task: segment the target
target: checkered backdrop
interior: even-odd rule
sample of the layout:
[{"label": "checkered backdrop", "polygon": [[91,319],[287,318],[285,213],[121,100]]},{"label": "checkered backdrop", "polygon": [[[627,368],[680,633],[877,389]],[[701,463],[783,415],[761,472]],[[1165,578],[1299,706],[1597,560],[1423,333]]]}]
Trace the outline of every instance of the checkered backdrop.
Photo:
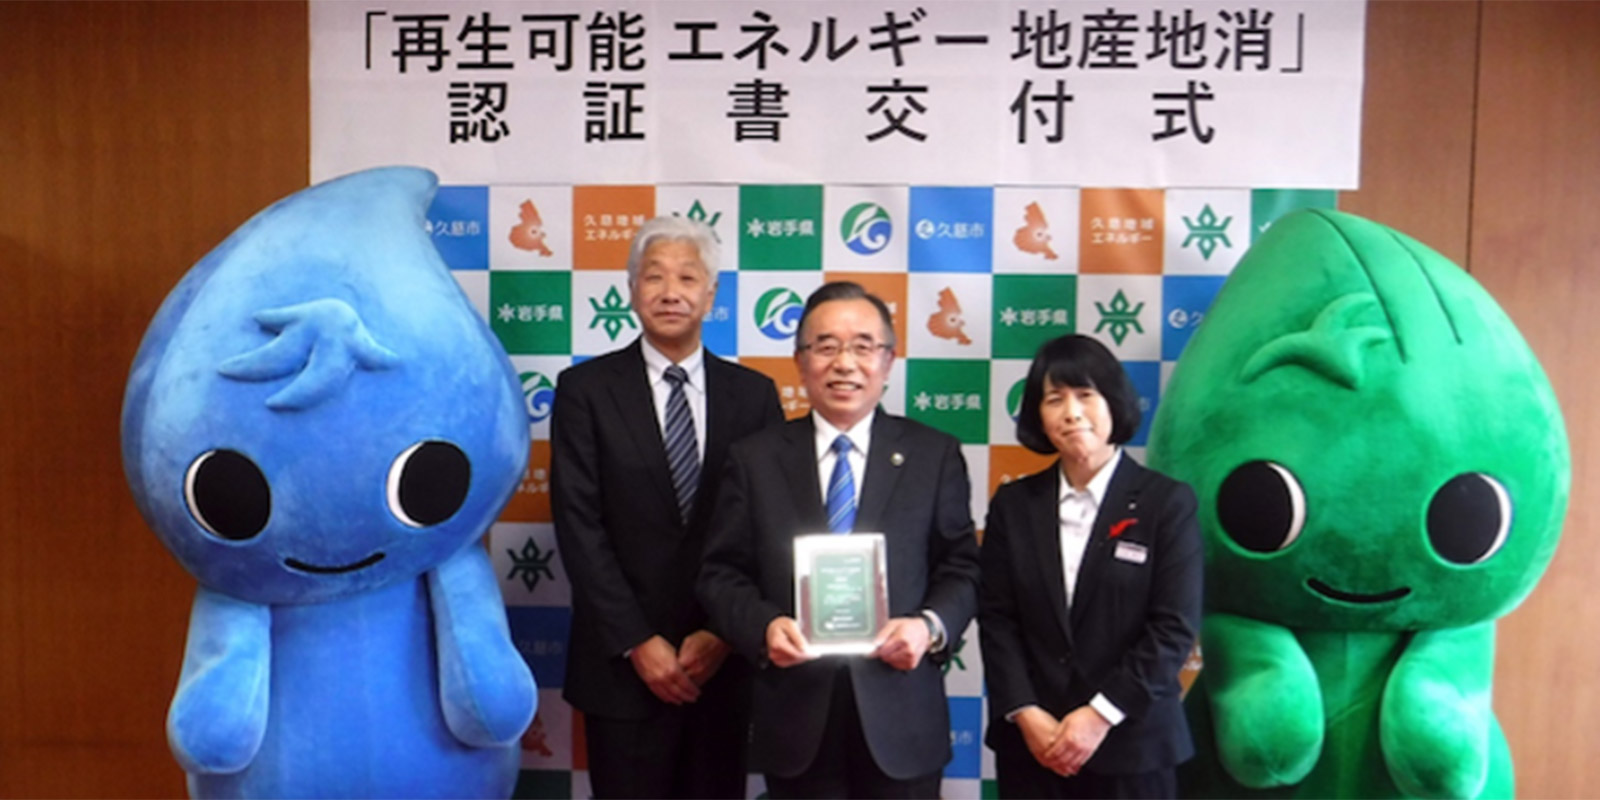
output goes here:
[{"label": "checkered backdrop", "polygon": [[[624,265],[633,231],[656,214],[680,214],[708,222],[723,243],[717,297],[703,330],[708,349],[770,375],[791,418],[810,410],[791,357],[798,314],[807,294],[829,279],[856,280],[889,303],[899,343],[883,407],[948,432],[960,439],[971,477],[973,519],[982,528],[988,499],[999,484],[1043,468],[1050,461],[1017,445],[1013,421],[1029,359],[1040,342],[1072,331],[1096,336],[1121,358],[1140,394],[1145,423],[1129,446],[1138,458],[1171,368],[1241,253],[1279,216],[1297,208],[1334,206],[1334,191],[718,184],[639,186],[537,185],[443,186],[428,215],[431,234],[456,279],[502,341],[521,377],[533,440],[528,471],[488,541],[516,642],[540,686],[540,712],[523,741],[523,771],[516,794],[525,797],[590,797],[581,715],[561,700],[572,594],[551,524],[549,419],[559,372],[577,362],[627,345],[641,330],[629,307]],[[986,708],[975,626],[968,630],[947,671],[954,757],[945,770],[944,797],[993,797],[993,757],[981,745]],[[750,797],[765,787],[752,775]]]}]

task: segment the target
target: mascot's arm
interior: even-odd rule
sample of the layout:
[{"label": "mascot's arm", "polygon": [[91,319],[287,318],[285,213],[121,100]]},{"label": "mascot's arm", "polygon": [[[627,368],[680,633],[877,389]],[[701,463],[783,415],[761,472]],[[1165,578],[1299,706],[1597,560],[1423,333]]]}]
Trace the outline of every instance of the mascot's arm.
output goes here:
[{"label": "mascot's arm", "polygon": [[1230,776],[1248,788],[1264,788],[1294,784],[1304,780],[1319,760],[1324,736],[1324,716],[1320,686],[1312,664],[1291,630],[1274,624],[1228,614],[1210,614],[1204,618],[1201,640],[1204,648],[1205,674],[1211,699],[1215,738],[1220,759]]},{"label": "mascot's arm", "polygon": [[434,621],[439,671],[441,705],[448,727],[459,740],[472,747],[501,746],[515,741],[527,729],[537,709],[537,690],[529,668],[511,642],[504,606],[487,553],[474,542],[428,573],[428,585]]},{"label": "mascot's arm", "polygon": [[1462,628],[1423,631],[1415,634],[1392,670],[1383,695],[1379,728],[1382,751],[1394,782],[1407,795],[1427,798],[1478,797],[1488,776],[1493,717],[1491,698],[1495,630],[1493,620]]},{"label": "mascot's arm", "polygon": [[170,748],[183,769],[190,774],[230,774],[248,767],[261,746],[268,721],[271,612],[267,606],[242,601],[201,588],[193,605],[183,666],[178,687],[168,714],[167,729]]}]

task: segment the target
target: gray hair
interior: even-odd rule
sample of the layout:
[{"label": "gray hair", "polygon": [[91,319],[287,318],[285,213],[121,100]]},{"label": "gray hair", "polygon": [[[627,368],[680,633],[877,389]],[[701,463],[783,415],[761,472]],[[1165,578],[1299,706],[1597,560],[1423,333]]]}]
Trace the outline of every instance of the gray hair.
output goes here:
[{"label": "gray hair", "polygon": [[720,253],[720,245],[712,229],[704,223],[677,215],[663,215],[648,220],[638,229],[632,241],[626,267],[629,286],[633,286],[636,281],[643,256],[646,250],[657,241],[686,241],[694,245],[707,272],[708,282],[715,283],[717,279]]}]

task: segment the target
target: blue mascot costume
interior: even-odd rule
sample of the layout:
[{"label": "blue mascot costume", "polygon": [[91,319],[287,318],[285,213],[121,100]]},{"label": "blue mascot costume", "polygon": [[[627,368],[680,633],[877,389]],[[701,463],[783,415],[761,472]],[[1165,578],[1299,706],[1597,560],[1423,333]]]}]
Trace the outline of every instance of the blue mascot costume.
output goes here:
[{"label": "blue mascot costume", "polygon": [[354,174],[295,193],[254,217],[190,270],[156,313],[133,364],[123,410],[122,445],[127,478],[145,520],[198,582],[183,668],[166,725],[170,744],[196,797],[507,797],[517,777],[519,739],[536,711],[536,687],[525,663],[512,645],[497,584],[480,539],[511,495],[526,467],[529,427],[518,382],[503,350],[452,279],[427,235],[425,216],[437,179],[424,169],[384,168]]}]

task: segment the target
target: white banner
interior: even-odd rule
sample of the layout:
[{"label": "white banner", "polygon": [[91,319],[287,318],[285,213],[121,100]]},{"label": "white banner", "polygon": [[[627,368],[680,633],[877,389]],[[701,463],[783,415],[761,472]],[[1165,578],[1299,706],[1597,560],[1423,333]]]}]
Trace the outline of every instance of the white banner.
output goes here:
[{"label": "white banner", "polygon": [[312,181],[376,165],[413,164],[432,168],[447,183],[852,183],[1192,187],[1357,188],[1366,4],[1353,0],[1253,0],[1249,2],[938,0],[903,2],[672,0],[622,2],[473,0],[311,0]]}]

